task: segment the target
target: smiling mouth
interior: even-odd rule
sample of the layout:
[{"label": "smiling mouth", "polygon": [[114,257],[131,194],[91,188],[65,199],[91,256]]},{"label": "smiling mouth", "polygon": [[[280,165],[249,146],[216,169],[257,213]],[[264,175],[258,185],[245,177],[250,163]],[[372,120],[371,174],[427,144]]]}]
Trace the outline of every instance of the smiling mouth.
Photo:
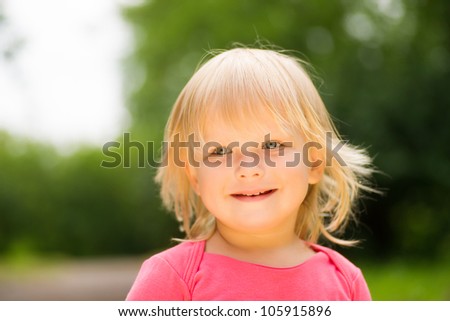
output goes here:
[{"label": "smiling mouth", "polygon": [[267,195],[272,193],[276,190],[275,189],[272,189],[268,190],[260,192],[248,194],[244,193],[232,194],[232,196],[237,197],[256,197],[264,195]]}]

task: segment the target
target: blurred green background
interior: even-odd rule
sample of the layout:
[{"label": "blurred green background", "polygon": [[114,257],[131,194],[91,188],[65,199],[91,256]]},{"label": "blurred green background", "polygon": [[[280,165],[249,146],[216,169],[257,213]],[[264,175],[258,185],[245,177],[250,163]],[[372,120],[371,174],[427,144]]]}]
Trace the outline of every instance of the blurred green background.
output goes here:
[{"label": "blurred green background", "polygon": [[[383,174],[375,177],[376,184],[384,192],[383,196],[371,195],[363,201],[359,225],[350,235],[364,240],[360,246],[352,249],[337,249],[361,266],[375,300],[450,300],[450,75],[450,3],[445,0],[366,0],[362,1],[296,0],[201,0],[191,1],[154,0],[123,8],[123,17],[132,27],[136,45],[123,65],[128,108],[132,116],[129,132],[133,141],[153,141],[159,146],[167,116],[178,94],[195,69],[207,49],[231,48],[234,42],[250,45],[261,42],[296,51],[315,67],[319,90],[340,131],[351,143],[366,147],[375,159],[375,164]],[[130,255],[141,257],[171,245],[171,237],[180,236],[176,222],[162,207],[153,181],[154,167],[140,168],[137,148],[131,148],[130,168],[105,168],[100,166],[102,161],[111,161],[100,148],[82,147],[70,155],[62,155],[52,146],[25,140],[3,132],[0,140],[0,267],[30,266],[49,259],[104,257]],[[130,149],[122,144],[117,150],[126,155]],[[116,141],[123,142],[122,134]]]}]

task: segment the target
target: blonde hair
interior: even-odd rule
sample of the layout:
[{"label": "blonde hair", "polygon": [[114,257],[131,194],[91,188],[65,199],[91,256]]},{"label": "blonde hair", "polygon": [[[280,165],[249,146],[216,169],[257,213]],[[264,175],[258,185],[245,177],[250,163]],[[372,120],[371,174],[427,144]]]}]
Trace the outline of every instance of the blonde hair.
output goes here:
[{"label": "blonde hair", "polygon": [[256,127],[261,114],[268,113],[276,119],[281,128],[294,135],[301,135],[326,147],[328,153],[333,147],[340,143],[339,156],[344,163],[334,160],[325,167],[324,174],[320,182],[310,186],[307,195],[298,212],[296,232],[301,239],[316,243],[321,235],[335,243],[343,245],[351,245],[356,242],[341,239],[334,235],[342,232],[347,223],[354,215],[354,205],[361,190],[374,191],[365,183],[373,171],[370,166],[371,160],[363,149],[359,149],[343,142],[336,130],[318,92],[305,69],[306,64],[301,60],[277,51],[262,49],[236,48],[226,51],[218,52],[198,69],[183,89],[173,107],[165,129],[164,140],[168,147],[163,152],[163,166],[159,167],[155,180],[161,185],[161,196],[165,207],[174,212],[189,240],[206,240],[215,232],[215,221],[191,186],[184,167],[176,163],[176,157],[187,160],[186,150],[175,151],[170,147],[175,140],[187,142],[192,134],[201,142],[211,119],[218,117],[231,126],[237,128],[248,128],[250,118]]}]

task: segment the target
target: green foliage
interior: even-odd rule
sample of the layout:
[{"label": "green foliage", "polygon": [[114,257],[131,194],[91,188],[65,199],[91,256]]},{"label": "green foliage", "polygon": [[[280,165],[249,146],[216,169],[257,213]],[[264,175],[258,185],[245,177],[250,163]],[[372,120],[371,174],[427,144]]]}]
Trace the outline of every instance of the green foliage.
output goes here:
[{"label": "green foliage", "polygon": [[[276,0],[198,0],[194,1],[150,0],[136,7],[124,8],[124,15],[134,29],[135,47],[132,55],[125,63],[127,80],[124,85],[132,118],[131,133],[135,141],[154,141],[158,147],[169,111],[178,94],[208,49],[229,48],[236,42],[246,45],[270,43],[296,52],[315,67],[317,85],[340,130],[352,143],[367,146],[378,168],[386,174],[377,177],[379,186],[385,190],[385,196],[366,200],[360,237],[366,240],[364,252],[380,256],[389,255],[419,257],[448,257],[450,245],[450,184],[449,143],[450,97],[447,92],[450,81],[450,8],[446,0],[426,1]],[[64,253],[78,255],[140,253],[169,245],[169,237],[178,236],[175,220],[161,208],[151,168],[138,168],[138,155],[132,152],[130,168],[103,168],[100,163],[107,158],[99,148],[83,147],[70,156],[62,156],[49,146],[30,142],[0,133],[0,254],[21,257],[34,253]],[[127,152],[123,145],[117,150],[123,154]]]},{"label": "green foliage", "polygon": [[141,253],[155,247],[168,246],[171,235],[176,234],[176,226],[168,213],[162,213],[157,191],[153,183],[152,171],[148,168],[126,168],[120,167],[112,169],[99,167],[104,158],[100,149],[84,148],[69,156],[60,156],[50,147],[24,141],[2,134],[0,138],[0,167],[5,170],[0,171],[0,248],[0,252],[10,256],[25,256],[35,253],[84,255],[103,254],[122,254]]},{"label": "green foliage", "polygon": [[310,1],[290,0],[278,1],[238,0],[220,1],[201,0],[195,1],[153,0],[125,10],[124,14],[134,29],[136,44],[134,54],[129,62],[128,77],[139,81],[129,82],[130,110],[133,116],[133,130],[144,137],[161,137],[164,122],[177,95],[194,71],[199,60],[209,48],[230,48],[235,42],[251,45],[261,40],[297,52],[316,68],[319,89],[341,132],[354,144],[366,146],[375,157],[375,164],[384,175],[377,177],[379,186],[385,191],[385,196],[364,202],[368,214],[364,216],[362,237],[369,254],[386,255],[437,256],[448,250],[450,205],[446,199],[450,191],[449,141],[450,135],[448,128],[450,99],[446,92],[450,79],[450,24],[448,19],[450,8],[446,1],[347,1]]},{"label": "green foliage", "polygon": [[372,262],[363,264],[363,272],[371,292],[373,300],[384,301],[430,301],[450,300],[450,265],[449,261],[419,263],[415,262],[390,262],[381,264]]}]

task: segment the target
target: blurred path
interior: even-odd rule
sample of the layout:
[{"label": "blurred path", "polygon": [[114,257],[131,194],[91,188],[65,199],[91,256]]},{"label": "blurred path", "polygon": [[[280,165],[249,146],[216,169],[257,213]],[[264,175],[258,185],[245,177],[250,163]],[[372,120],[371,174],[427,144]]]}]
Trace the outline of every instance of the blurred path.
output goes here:
[{"label": "blurred path", "polygon": [[63,263],[38,268],[30,273],[25,274],[19,272],[10,274],[0,271],[0,300],[103,300],[107,301],[112,300],[124,300],[132,284],[143,261],[143,258],[115,258],[111,259],[96,259],[62,262]]}]

